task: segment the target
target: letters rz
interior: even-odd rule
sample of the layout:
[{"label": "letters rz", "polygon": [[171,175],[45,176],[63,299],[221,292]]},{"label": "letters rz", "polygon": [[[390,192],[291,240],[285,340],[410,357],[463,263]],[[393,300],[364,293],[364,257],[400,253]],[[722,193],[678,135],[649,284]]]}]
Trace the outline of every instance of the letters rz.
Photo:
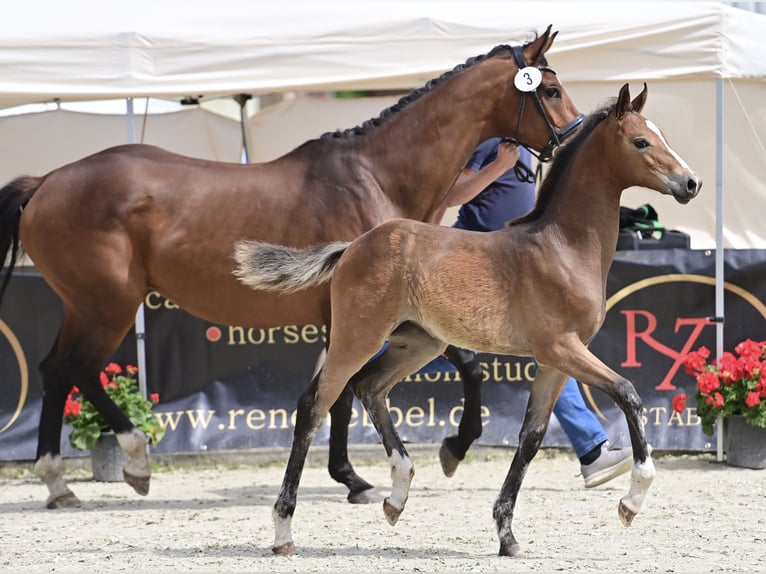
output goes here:
[{"label": "letters rz", "polygon": [[[626,317],[626,359],[620,366],[627,367],[640,367],[641,363],[636,359],[636,345],[638,338],[654,350],[674,360],[673,364],[662,381],[654,390],[661,391],[671,391],[676,390],[676,386],[672,384],[672,380],[683,362],[684,356],[691,351],[697,341],[705,326],[716,324],[705,318],[676,318],[675,330],[677,334],[681,327],[689,326],[693,327],[681,350],[677,351],[663,344],[652,336],[657,327],[657,318],[653,313],[643,310],[624,310],[620,312]],[[646,322],[646,326],[642,331],[638,331],[636,316],[642,316]]]}]

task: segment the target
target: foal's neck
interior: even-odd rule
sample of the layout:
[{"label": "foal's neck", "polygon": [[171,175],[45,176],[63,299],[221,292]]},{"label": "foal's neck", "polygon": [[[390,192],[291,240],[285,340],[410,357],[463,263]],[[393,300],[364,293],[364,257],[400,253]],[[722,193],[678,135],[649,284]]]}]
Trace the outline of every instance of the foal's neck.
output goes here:
[{"label": "foal's neck", "polygon": [[599,257],[606,272],[614,259],[619,230],[619,210],[621,194],[624,188],[614,170],[618,165],[603,158],[608,157],[607,150],[603,149],[602,140],[585,142],[577,152],[568,168],[562,174],[541,220],[555,226],[567,245],[571,246],[586,257]]}]

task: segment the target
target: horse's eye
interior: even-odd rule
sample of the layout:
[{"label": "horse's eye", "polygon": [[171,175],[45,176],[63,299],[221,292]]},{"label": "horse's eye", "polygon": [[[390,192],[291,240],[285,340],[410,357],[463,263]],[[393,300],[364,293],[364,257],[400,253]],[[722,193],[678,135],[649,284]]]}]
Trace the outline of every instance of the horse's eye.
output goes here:
[{"label": "horse's eye", "polygon": [[649,142],[646,139],[642,138],[636,138],[633,142],[634,146],[638,149],[643,149],[650,146]]},{"label": "horse's eye", "polygon": [[558,88],[553,86],[546,88],[545,93],[546,97],[550,99],[556,98],[560,97],[560,93]]}]

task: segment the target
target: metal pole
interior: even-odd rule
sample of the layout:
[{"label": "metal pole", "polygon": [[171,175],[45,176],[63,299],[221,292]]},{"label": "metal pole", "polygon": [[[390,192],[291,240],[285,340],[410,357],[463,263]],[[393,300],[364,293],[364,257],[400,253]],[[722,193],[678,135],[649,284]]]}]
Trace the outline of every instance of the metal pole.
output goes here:
[{"label": "metal pole", "polygon": [[246,102],[252,98],[252,96],[248,94],[239,94],[234,96],[234,100],[240,105],[240,124],[242,136],[243,163],[250,163],[248,142],[246,121],[247,117],[246,110]]},{"label": "metal pole", "polygon": [[[137,347],[138,377],[139,392],[143,398],[147,398],[148,394],[147,388],[145,334],[144,306],[142,302],[137,311],[135,321],[135,334]],[[128,138],[128,143],[136,143],[134,119],[134,113],[133,98],[129,97],[126,100],[126,106]]]},{"label": "metal pole", "polygon": [[[724,192],[724,77],[718,77],[716,83],[716,251],[715,274],[716,351],[716,358],[722,357],[724,346],[724,245],[723,234],[724,204],[723,200]],[[723,419],[719,417],[716,422],[716,458],[719,462],[723,461],[724,441]]]}]

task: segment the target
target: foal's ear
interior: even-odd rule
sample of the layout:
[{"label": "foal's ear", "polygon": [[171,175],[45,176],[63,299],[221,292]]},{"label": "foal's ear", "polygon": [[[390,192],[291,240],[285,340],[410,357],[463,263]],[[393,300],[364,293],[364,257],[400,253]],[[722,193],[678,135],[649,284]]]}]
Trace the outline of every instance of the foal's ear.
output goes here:
[{"label": "foal's ear", "polygon": [[629,84],[627,83],[621,87],[617,100],[615,108],[615,113],[617,120],[622,119],[624,114],[632,110],[632,105],[630,101],[630,97]]},{"label": "foal's ear", "polygon": [[647,85],[644,81],[644,86],[642,92],[637,96],[633,100],[631,104],[634,112],[639,113],[641,112],[645,104],[646,99],[648,91]]}]

